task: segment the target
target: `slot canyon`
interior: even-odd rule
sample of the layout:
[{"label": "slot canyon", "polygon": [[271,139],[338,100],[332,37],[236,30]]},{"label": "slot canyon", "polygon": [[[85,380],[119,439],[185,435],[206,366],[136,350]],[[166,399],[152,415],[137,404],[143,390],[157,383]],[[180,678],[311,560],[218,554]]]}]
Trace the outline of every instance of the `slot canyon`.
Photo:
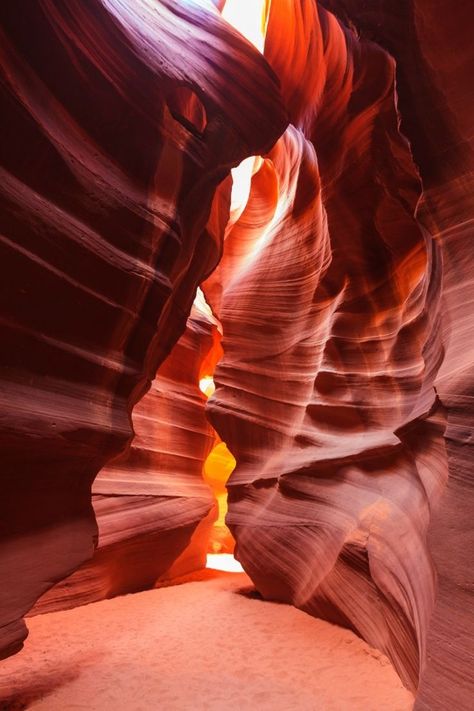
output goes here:
[{"label": "slot canyon", "polygon": [[474,389],[474,90],[474,4],[469,0],[5,0],[0,3],[1,102],[0,185],[1,320],[0,415],[0,710],[267,711],[469,711],[474,707],[474,514],[472,500]]}]

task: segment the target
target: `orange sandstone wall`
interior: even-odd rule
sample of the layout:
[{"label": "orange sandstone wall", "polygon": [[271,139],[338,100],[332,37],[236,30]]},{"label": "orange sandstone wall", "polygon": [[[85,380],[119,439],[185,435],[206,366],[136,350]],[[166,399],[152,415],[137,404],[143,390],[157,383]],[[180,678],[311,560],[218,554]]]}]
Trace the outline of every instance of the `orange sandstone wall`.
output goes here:
[{"label": "orange sandstone wall", "polygon": [[473,175],[474,171],[472,68],[474,64],[474,52],[471,41],[474,8],[470,0],[406,0],[396,3],[385,0],[369,0],[362,4],[353,0],[324,0],[325,4],[347,21],[351,21],[363,37],[370,37],[390,52],[397,61],[397,82],[402,129],[407,136],[423,182],[423,195],[418,211],[418,219],[428,227],[442,254],[443,269],[441,326],[445,353],[435,384],[439,399],[446,411],[446,448],[449,477],[439,505],[433,513],[428,533],[428,544],[437,574],[435,605],[430,623],[424,668],[416,704],[416,710],[455,708],[469,710],[474,696],[474,683],[471,671],[474,663],[474,615],[472,550],[474,546],[472,491],[472,465],[474,454],[472,441],[474,300],[472,236],[474,221]]},{"label": "orange sandstone wall", "polygon": [[98,547],[91,559],[41,597],[33,609],[32,614],[74,606],[152,587],[161,580],[176,577],[205,566],[210,531],[217,512],[212,492],[202,478],[204,462],[214,444],[215,434],[205,415],[205,398],[199,388],[200,367],[212,348],[214,324],[194,305],[185,331],[159,369],[150,389],[133,410],[132,420],[135,436],[129,449],[101,470],[92,484],[92,502],[98,526]]},{"label": "orange sandstone wall", "polygon": [[[222,23],[216,9],[188,2],[124,0],[39,0],[24,7],[22,3],[0,3],[1,100],[0,197],[2,292],[0,336],[2,344],[0,441],[2,456],[2,499],[0,553],[0,648],[5,655],[18,649],[27,632],[22,618],[39,596],[93,555],[97,531],[91,500],[91,483],[100,469],[127,446],[132,436],[131,410],[149,388],[159,366],[183,331],[199,282],[212,271],[220,256],[222,236],[217,219],[214,232],[206,228],[214,192],[231,167],[250,154],[269,149],[287,124],[275,77],[263,59]],[[95,497],[95,506],[108,517],[112,501]]]},{"label": "orange sandstone wall", "polygon": [[[421,0],[272,0],[264,58],[220,19],[217,10],[188,1],[98,0],[94,2],[39,0],[26,24],[16,5],[1,6],[2,38],[2,232],[5,297],[2,430],[5,509],[0,557],[9,584],[1,589],[5,653],[15,650],[26,632],[20,619],[40,594],[92,556],[96,529],[89,496],[92,485],[100,538],[96,556],[42,599],[36,612],[141,588],[202,563],[214,511],[209,488],[201,479],[202,465],[215,440],[198,387],[212,340],[212,321],[189,311],[200,282],[221,329],[223,354],[214,373],[217,388],[207,405],[209,420],[238,462],[229,480],[229,525],[237,541],[236,554],[262,594],[350,627],[391,658],[407,687],[419,688],[418,709],[470,709],[468,615],[472,605],[470,487],[472,411],[472,293],[470,235],[472,210],[470,3]],[[248,202],[231,214],[229,169],[251,154],[257,156]]]},{"label": "orange sandstone wall", "polygon": [[436,568],[428,535],[448,477],[445,403],[438,398],[435,383],[447,343],[441,297],[442,274],[440,245],[418,213],[422,184],[408,141],[400,130],[393,58],[381,46],[356,34],[314,0],[273,0],[264,53],[279,78],[292,124],[253,177],[249,201],[239,220],[227,228],[223,259],[203,288],[222,325],[224,355],[215,372],[217,391],[209,403],[210,419],[238,461],[229,483],[229,524],[237,542],[237,556],[264,596],[293,603],[305,611],[351,627],[390,657],[407,685],[415,690],[426,665],[431,616],[437,600]]}]

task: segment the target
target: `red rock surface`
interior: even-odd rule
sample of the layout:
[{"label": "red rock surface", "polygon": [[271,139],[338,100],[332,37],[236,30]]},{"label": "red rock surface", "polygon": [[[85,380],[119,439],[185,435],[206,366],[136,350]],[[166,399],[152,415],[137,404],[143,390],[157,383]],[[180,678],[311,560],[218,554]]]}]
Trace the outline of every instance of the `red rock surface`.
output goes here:
[{"label": "red rock surface", "polygon": [[205,416],[205,398],[199,388],[200,371],[214,345],[213,332],[216,327],[197,306],[193,306],[186,330],[160,368],[149,390],[133,411],[132,419],[135,435],[130,448],[99,472],[92,486],[92,500],[98,528],[98,547],[92,559],[41,597],[31,614],[66,608],[152,587],[161,580],[176,577],[205,566],[210,530],[217,513],[211,489],[202,478],[204,462],[214,443],[215,433]]},{"label": "red rock surface", "polygon": [[[439,182],[440,162],[452,145],[470,158],[463,117],[453,119],[450,134],[428,139],[431,124],[443,124],[443,112],[460,110],[461,97],[469,92],[464,76],[469,56],[461,51],[459,76],[448,65],[454,33],[435,22],[436,11],[420,3],[408,13],[405,2],[394,12],[390,3],[334,3],[330,6],[349,7],[354,25],[373,27],[370,40],[389,35],[391,43],[359,39],[320,5],[273,0],[264,52],[280,79],[293,125],[254,177],[247,209],[228,234],[222,261],[206,285],[206,295],[222,323],[224,356],[215,373],[217,391],[209,406],[213,422],[238,462],[229,484],[229,524],[237,540],[237,556],[265,597],[291,602],[309,612],[351,627],[390,656],[406,684],[415,689],[421,676],[419,708],[468,708],[472,697],[468,680],[471,650],[464,627],[466,611],[472,607],[470,584],[467,476],[469,416],[472,351],[465,339],[471,333],[469,249],[463,244],[471,215],[469,164],[456,164],[462,177],[451,185]],[[414,78],[406,86],[400,115],[394,89],[395,65],[389,53],[396,39],[406,62],[400,72]],[[432,103],[425,98],[441,80],[435,75],[438,64],[446,96]],[[399,128],[400,118],[414,144],[414,155]],[[410,31],[420,46],[405,45]],[[454,24],[461,22],[462,2]],[[410,104],[410,92],[420,97]]]},{"label": "red rock surface", "polygon": [[[6,646],[12,649],[23,632],[16,621],[42,592],[92,554],[91,482],[98,470],[122,450],[130,436],[130,413],[156,375],[152,388],[132,413],[137,436],[131,449],[102,470],[93,487],[101,540],[95,557],[42,600],[39,610],[135,590],[192,567],[204,552],[213,503],[200,471],[215,436],[204,420],[204,400],[197,389],[210,345],[210,325],[195,318],[161,369],[156,370],[180,336],[200,281],[222,331],[223,355],[214,372],[217,389],[208,404],[209,419],[238,462],[229,482],[229,524],[237,541],[236,554],[262,594],[351,628],[391,659],[407,687],[418,690],[417,709],[469,709],[474,692],[470,683],[469,613],[472,609],[470,471],[472,459],[472,368],[473,298],[470,236],[472,221],[472,8],[467,0],[451,4],[446,0],[272,0],[264,53],[281,86],[260,56],[203,3],[162,1],[96,0],[90,4],[40,0],[27,25],[13,5],[0,8],[4,30],[5,104],[2,244],[6,250],[6,298],[3,439],[6,445],[5,490],[9,503],[4,557],[10,582],[3,605]],[[249,201],[230,213],[230,167],[255,154]]]},{"label": "red rock surface", "polygon": [[471,709],[474,693],[473,667],[474,663],[474,617],[472,551],[474,547],[472,496],[472,466],[474,455],[472,434],[474,383],[473,375],[474,303],[472,233],[474,222],[474,147],[472,133],[474,106],[472,79],[474,56],[471,39],[474,9],[469,0],[453,3],[448,0],[415,0],[393,3],[388,0],[369,0],[362,5],[354,0],[325,0],[325,4],[352,21],[362,35],[370,37],[391,52],[397,62],[397,82],[402,129],[408,138],[423,181],[424,190],[417,218],[427,226],[440,248],[443,265],[442,308],[443,317],[441,323],[445,352],[443,361],[435,383],[438,396],[446,412],[446,447],[449,478],[439,506],[432,517],[428,533],[428,543],[437,573],[436,599],[427,641],[426,660],[416,704],[418,711],[450,708]]},{"label": "red rock surface", "polygon": [[[132,434],[130,414],[135,403],[144,395],[159,366],[184,329],[198,283],[213,270],[220,253],[221,234],[205,228],[214,192],[231,167],[249,154],[269,149],[286,125],[276,80],[262,58],[222,22],[216,11],[192,3],[163,0],[152,5],[144,0],[38,1],[25,8],[19,3],[1,3],[1,168],[2,360],[1,383],[2,510],[1,567],[6,584],[0,585],[0,647],[5,655],[18,648],[27,631],[21,618],[40,595],[93,554],[96,529],[90,494],[91,482],[105,463],[124,449]],[[96,505],[108,509],[111,503],[103,500]]]}]

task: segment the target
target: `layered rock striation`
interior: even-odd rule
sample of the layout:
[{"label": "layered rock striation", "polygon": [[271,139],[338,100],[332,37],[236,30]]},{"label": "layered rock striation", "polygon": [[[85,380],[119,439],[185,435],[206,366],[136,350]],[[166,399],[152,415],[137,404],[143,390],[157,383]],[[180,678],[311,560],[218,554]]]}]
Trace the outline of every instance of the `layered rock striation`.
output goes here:
[{"label": "layered rock striation", "polygon": [[[225,210],[210,229],[206,227],[215,189],[233,166],[249,155],[270,148],[287,123],[275,77],[263,59],[220,19],[216,9],[194,3],[170,1],[74,0],[39,0],[25,8],[19,3],[3,3],[0,8],[1,46],[1,182],[2,342],[1,397],[2,499],[0,564],[4,583],[0,586],[0,647],[4,655],[18,649],[27,632],[21,618],[40,595],[93,554],[97,530],[91,502],[91,484],[98,471],[127,445],[132,435],[130,412],[149,387],[159,366],[183,331],[199,282],[212,271],[220,256]],[[106,518],[114,501],[96,500]],[[118,518],[133,526],[133,517],[124,514]]]},{"label": "layered rock striation", "polygon": [[471,88],[474,57],[470,35],[473,19],[473,6],[466,0],[458,2],[413,0],[396,4],[369,0],[363,6],[350,0],[325,0],[325,4],[354,25],[363,36],[371,38],[389,51],[397,61],[397,82],[402,131],[409,137],[412,151],[423,181],[423,194],[418,210],[418,219],[429,229],[441,252],[443,267],[441,326],[446,353],[435,382],[437,393],[446,413],[446,451],[449,476],[440,504],[433,514],[428,534],[428,544],[437,572],[436,599],[428,636],[425,667],[416,704],[417,709],[447,708],[451,706],[468,710],[474,693],[471,670],[474,662],[474,603],[472,593],[474,577],[471,552],[474,542],[472,527],[472,441],[474,294],[472,282],[472,256],[474,147],[472,137],[472,118],[474,114],[474,96]]},{"label": "layered rock striation", "polygon": [[437,396],[434,382],[445,353],[446,335],[441,326],[441,257],[439,245],[420,219],[418,205],[423,187],[407,140],[401,132],[395,85],[395,64],[391,56],[373,41],[359,38],[321,5],[311,2],[272,2],[264,53],[279,77],[292,125],[255,174],[246,208],[236,223],[228,227],[222,261],[204,287],[209,302],[222,323],[224,355],[215,372],[217,390],[209,405],[211,420],[238,461],[229,483],[229,524],[237,542],[237,556],[264,596],[292,603],[313,614],[350,627],[390,656],[406,685],[414,689],[425,666],[430,619],[436,599],[436,572],[427,535],[433,512],[437,510],[448,474],[445,438],[446,409]]},{"label": "layered rock striation", "polygon": [[[470,491],[472,384],[472,270],[469,243],[473,215],[470,63],[471,9],[467,0],[449,6],[447,0],[318,0],[277,0],[259,4],[266,33],[264,57],[218,15],[227,2],[96,0],[90,3],[38,0],[26,21],[17,6],[1,6],[2,52],[2,255],[5,263],[1,432],[5,502],[0,558],[8,580],[1,603],[4,653],[15,650],[26,632],[20,618],[41,594],[92,556],[96,531],[91,498],[99,526],[99,546],[93,558],[41,599],[36,611],[68,606],[147,587],[202,564],[216,510],[209,483],[224,497],[222,476],[204,463],[213,446],[225,441],[237,464],[229,480],[229,525],[237,543],[236,554],[261,594],[350,628],[390,657],[406,686],[419,690],[417,709],[470,708],[468,614],[472,606]],[[207,405],[198,381],[213,376],[217,388]],[[200,283],[212,313],[192,303]],[[232,544],[219,520],[223,546]],[[247,157],[245,165],[228,178],[230,169]]]},{"label": "layered rock striation", "polygon": [[205,566],[210,530],[217,515],[216,506],[211,489],[201,477],[204,463],[214,444],[215,434],[205,415],[205,398],[199,388],[200,371],[213,350],[215,325],[197,303],[192,309],[185,331],[159,369],[150,389],[133,410],[132,421],[135,435],[130,447],[99,472],[92,486],[92,502],[98,526],[98,547],[91,559],[41,597],[31,614],[66,608],[148,588]]}]

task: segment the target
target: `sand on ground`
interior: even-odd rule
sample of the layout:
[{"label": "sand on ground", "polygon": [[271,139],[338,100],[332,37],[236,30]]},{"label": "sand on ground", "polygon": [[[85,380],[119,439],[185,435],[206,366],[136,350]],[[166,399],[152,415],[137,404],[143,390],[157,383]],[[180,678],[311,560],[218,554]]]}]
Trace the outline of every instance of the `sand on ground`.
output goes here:
[{"label": "sand on ground", "polygon": [[351,632],[314,618],[290,606],[262,601],[256,597],[249,579],[245,574],[207,572],[210,578],[116,598],[65,611],[41,615],[28,620],[30,635],[22,652],[0,663],[0,710],[7,711],[30,709],[41,711],[407,711],[413,707],[413,696],[404,688],[389,661]]}]

